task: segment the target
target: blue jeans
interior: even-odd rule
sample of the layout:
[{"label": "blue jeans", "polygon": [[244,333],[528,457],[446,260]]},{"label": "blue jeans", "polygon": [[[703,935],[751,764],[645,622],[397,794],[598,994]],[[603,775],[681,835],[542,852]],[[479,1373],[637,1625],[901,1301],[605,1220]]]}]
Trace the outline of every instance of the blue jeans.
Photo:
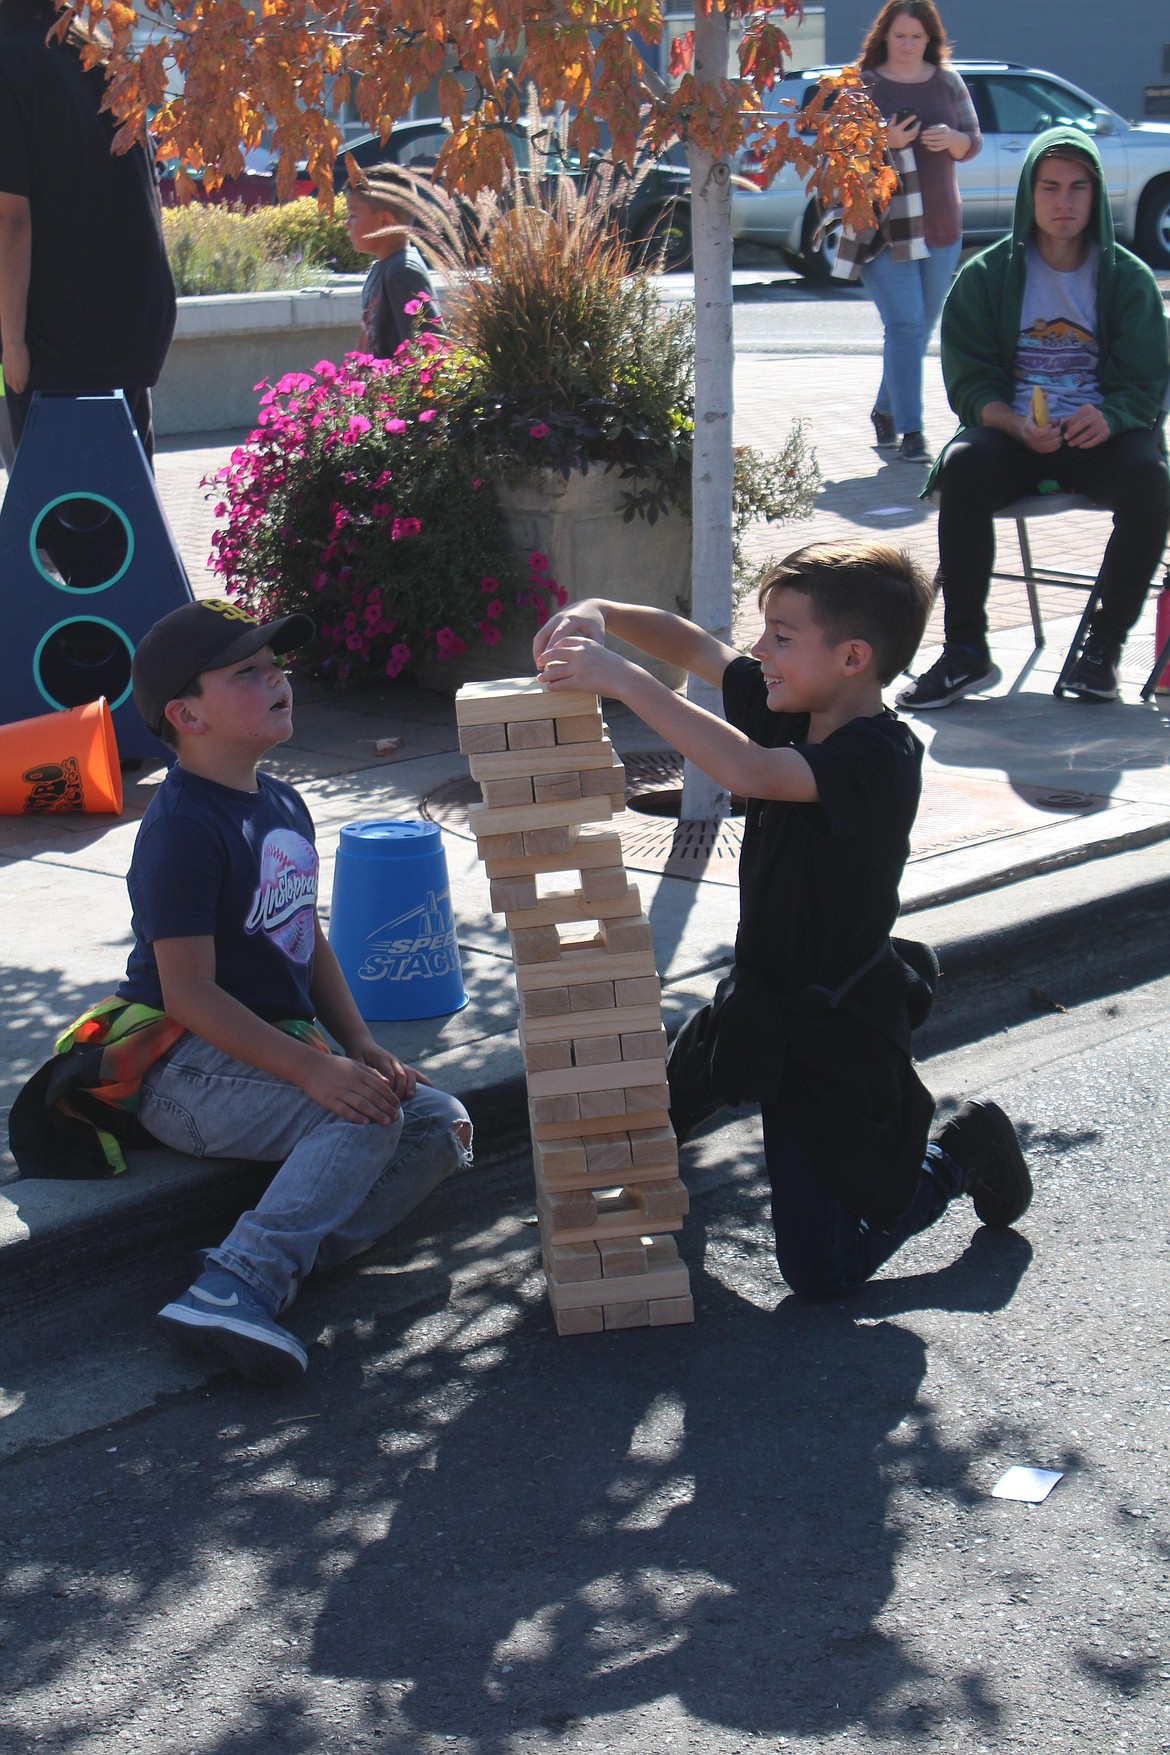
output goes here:
[{"label": "blue jeans", "polygon": [[862,268],[862,281],[877,306],[884,328],[883,376],[874,406],[877,413],[890,414],[899,433],[923,431],[922,371],[926,349],[954,274],[962,245],[956,244],[932,249],[925,258],[896,263],[889,247]]},{"label": "blue jeans", "polygon": [[308,1273],[334,1267],[366,1249],[399,1222],[447,1176],[470,1161],[470,1152],[454,1131],[462,1122],[470,1141],[470,1123],[462,1103],[447,1094],[420,1084],[392,1125],[353,1124],[327,1110],[286,1081],[223,1054],[190,1033],[142,1081],[140,1120],[162,1144],[195,1156],[234,1157],[281,1164],[255,1209],[245,1212],[209,1261],[238,1275],[274,1313],[293,1297]]},{"label": "blue jeans", "polygon": [[913,1201],[890,1230],[882,1230],[851,1214],[817,1176],[807,1156],[794,1144],[781,1106],[773,1104],[761,1105],[766,1163],[772,1187],[772,1206],[777,1262],[786,1281],[796,1295],[810,1299],[832,1299],[857,1289],[913,1235],[931,1226],[961,1190],[962,1173],[958,1165],[935,1146],[929,1146]]}]

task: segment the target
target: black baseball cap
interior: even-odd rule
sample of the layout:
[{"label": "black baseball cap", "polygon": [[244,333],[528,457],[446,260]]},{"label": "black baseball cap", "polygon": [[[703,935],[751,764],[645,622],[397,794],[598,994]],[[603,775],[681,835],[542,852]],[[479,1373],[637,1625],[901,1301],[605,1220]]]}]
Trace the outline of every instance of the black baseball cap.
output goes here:
[{"label": "black baseball cap", "polygon": [[164,720],[166,707],[202,672],[223,668],[243,660],[269,645],[277,655],[296,649],[315,636],[315,625],[308,615],[298,612],[261,624],[237,604],[225,599],[204,599],[181,606],[156,622],[139,642],[132,658],[132,686],[135,705],[150,730],[157,733]]}]

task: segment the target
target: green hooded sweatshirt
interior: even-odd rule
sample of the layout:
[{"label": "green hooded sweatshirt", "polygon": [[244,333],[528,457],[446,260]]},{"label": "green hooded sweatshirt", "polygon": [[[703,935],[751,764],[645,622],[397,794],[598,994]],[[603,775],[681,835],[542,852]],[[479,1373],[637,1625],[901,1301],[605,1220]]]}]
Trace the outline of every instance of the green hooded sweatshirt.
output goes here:
[{"label": "green hooded sweatshirt", "polygon": [[[1167,319],[1160,290],[1150,268],[1116,242],[1099,154],[1091,137],[1076,127],[1053,128],[1036,137],[1024,161],[1016,196],[1013,232],[969,261],[958,274],[943,307],[941,330],[942,369],[949,400],[964,427],[978,427],[982,409],[991,400],[1012,404],[1016,389],[1015,364],[1026,276],[1026,250],[1033,233],[1033,178],[1039,154],[1062,144],[1093,161],[1097,175],[1096,238],[1100,248],[1097,300],[1098,379],[1104,398],[1101,408],[1112,434],[1156,427],[1163,417],[1163,402],[1170,376]],[[944,449],[926,483],[923,498],[931,493],[946,453]]]}]

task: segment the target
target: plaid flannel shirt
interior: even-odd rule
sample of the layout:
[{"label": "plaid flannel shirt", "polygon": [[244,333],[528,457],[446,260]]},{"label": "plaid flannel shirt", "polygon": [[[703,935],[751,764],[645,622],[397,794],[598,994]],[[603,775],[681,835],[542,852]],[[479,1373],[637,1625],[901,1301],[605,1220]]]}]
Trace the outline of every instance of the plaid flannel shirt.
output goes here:
[{"label": "plaid flannel shirt", "polygon": [[898,186],[879,224],[868,230],[859,232],[850,227],[843,227],[836,260],[831,277],[849,281],[855,280],[863,266],[888,246],[896,262],[925,258],[929,253],[925,240],[924,211],[919,177],[912,147],[889,152],[890,161],[898,175]]}]

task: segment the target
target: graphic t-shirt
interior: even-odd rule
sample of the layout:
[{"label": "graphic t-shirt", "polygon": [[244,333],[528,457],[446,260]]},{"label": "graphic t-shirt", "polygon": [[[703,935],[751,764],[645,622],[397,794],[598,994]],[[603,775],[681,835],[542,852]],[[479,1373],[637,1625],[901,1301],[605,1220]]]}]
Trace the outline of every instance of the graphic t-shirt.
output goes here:
[{"label": "graphic t-shirt", "polygon": [[771,713],[759,663],[746,657],[733,660],[723,677],[723,698],[728,721],[764,747],[795,746],[813,770],[819,793],[818,804],[749,800],[740,859],[741,912],[735,952],[737,966],[759,972],[780,991],[791,992],[813,981],[835,987],[876,952],[893,927],[898,911],[898,891],[920,795],[923,746],[908,727],[891,712],[853,719],[818,744],[805,744],[809,715]]},{"label": "graphic t-shirt", "polygon": [[1086,403],[1099,407],[1105,398],[1098,382],[1097,309],[1097,284],[1100,256],[1099,246],[1092,244],[1085,262],[1076,270],[1064,273],[1047,265],[1033,241],[1027,248],[1027,272],[1015,366],[1017,385],[1012,407],[1017,414],[1027,415],[1034,385],[1044,390],[1052,420],[1067,418]]},{"label": "graphic t-shirt", "polygon": [[293,787],[262,773],[257,793],[240,792],[174,766],[146,812],[138,834],[128,877],[135,941],[119,997],[161,1008],[163,1003],[153,948],[155,940],[176,937],[214,937],[217,984],[266,1021],[314,1017],[309,990],[313,971],[314,917],[318,888],[318,864],[311,816]]}]

